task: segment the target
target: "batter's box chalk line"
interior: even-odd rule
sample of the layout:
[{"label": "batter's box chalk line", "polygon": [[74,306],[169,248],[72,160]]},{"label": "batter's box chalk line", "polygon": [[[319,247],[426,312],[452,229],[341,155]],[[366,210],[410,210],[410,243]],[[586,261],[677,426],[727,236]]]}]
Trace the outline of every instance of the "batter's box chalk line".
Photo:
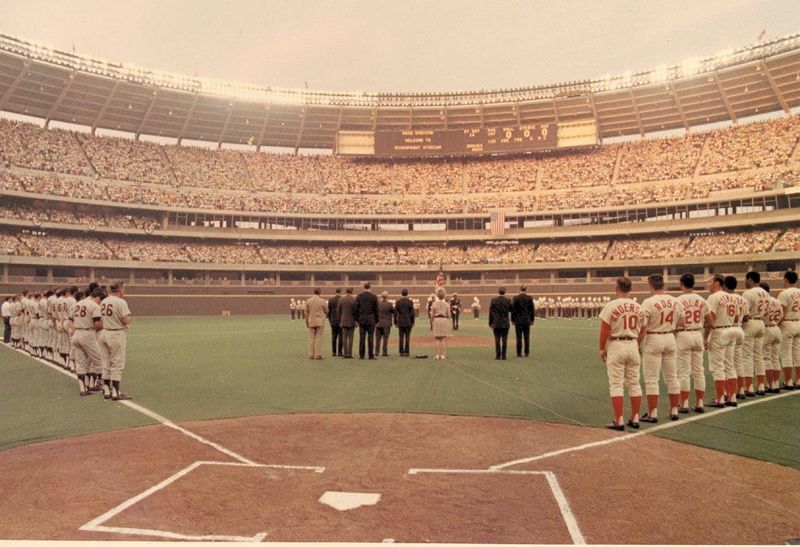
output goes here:
[{"label": "batter's box chalk line", "polygon": [[586,545],[586,541],[581,531],[573,512],[565,495],[554,473],[549,471],[502,470],[486,469],[459,469],[437,468],[413,468],[408,471],[408,475],[427,474],[464,474],[487,475],[541,475],[545,477],[547,481],[574,545]]},{"label": "batter's box chalk line", "polygon": [[261,542],[267,537],[267,532],[261,532],[251,536],[219,535],[199,535],[183,534],[164,530],[141,528],[106,526],[104,523],[155,493],[160,491],[203,465],[214,466],[228,466],[235,467],[288,469],[323,473],[326,468],[318,466],[305,466],[212,461],[197,461],[159,483],[120,504],[80,527],[81,531],[114,533],[123,535],[156,537],[166,539],[197,541],[254,542]]}]

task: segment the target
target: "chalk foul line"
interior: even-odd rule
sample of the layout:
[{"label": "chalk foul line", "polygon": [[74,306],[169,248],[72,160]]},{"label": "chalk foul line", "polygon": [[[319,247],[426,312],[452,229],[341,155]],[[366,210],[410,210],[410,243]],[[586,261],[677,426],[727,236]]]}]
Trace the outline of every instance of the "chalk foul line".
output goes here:
[{"label": "chalk foul line", "polygon": [[496,471],[519,465],[593,448],[623,442],[629,442],[642,436],[647,435],[686,424],[754,406],[760,404],[799,394],[796,390],[748,402],[737,407],[727,407],[710,411],[687,418],[669,422],[628,434],[622,434],[606,439],[582,444],[553,451],[538,455],[493,465],[488,469]]},{"label": "chalk foul line", "polygon": [[507,471],[487,469],[458,469],[436,468],[413,468],[408,471],[408,475],[427,474],[456,474],[501,475],[541,475],[545,477],[560,511],[566,527],[574,544],[579,545],[585,545],[586,541],[581,531],[574,514],[565,495],[562,490],[554,473],[550,471],[507,470]]}]

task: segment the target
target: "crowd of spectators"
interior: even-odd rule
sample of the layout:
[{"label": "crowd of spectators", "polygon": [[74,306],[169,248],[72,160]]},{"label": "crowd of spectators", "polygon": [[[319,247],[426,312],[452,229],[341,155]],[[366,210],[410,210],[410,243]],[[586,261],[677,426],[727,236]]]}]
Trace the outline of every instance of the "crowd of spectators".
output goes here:
[{"label": "crowd of spectators", "polygon": [[651,259],[679,257],[684,255],[684,251],[689,240],[688,236],[674,236],[672,237],[662,237],[614,240],[605,259],[612,261],[623,260]]},{"label": "crowd of spectators", "polygon": [[165,240],[161,238],[140,239],[126,238],[107,238],[103,241],[113,253],[113,258],[118,260],[147,262],[151,261],[166,262],[191,262],[192,260],[186,250],[184,243]]},{"label": "crowd of spectators", "polygon": [[467,193],[490,193],[516,191],[523,192],[536,190],[537,165],[532,158],[526,157],[524,158],[492,159],[477,159],[464,162],[464,169]]},{"label": "crowd of spectators", "polygon": [[739,125],[713,131],[707,134],[706,152],[701,160],[701,174],[719,173],[785,164],[800,140],[800,116]]},{"label": "crowd of spectators", "polygon": [[165,163],[161,147],[157,144],[144,141],[136,141],[132,139],[115,137],[97,137],[76,132],[76,136],[99,175],[106,178],[112,179],[161,184],[168,184],[172,183],[168,165]]},{"label": "crowd of spectators", "polygon": [[[800,174],[798,163],[787,163],[800,138],[800,117],[795,116],[674,138],[644,140],[540,157],[388,161],[269,154],[260,152],[173,146],[43,128],[28,123],[0,120],[0,157],[4,165],[58,172],[33,174],[20,170],[0,170],[0,188],[83,199],[214,210],[310,214],[451,214],[484,212],[497,207],[526,211],[553,211],[707,198],[714,192],[741,190],[763,191],[797,184]],[[700,161],[700,173],[723,173],[688,181]],[[619,168],[615,185],[610,184],[618,156]],[[172,172],[180,185],[171,187]],[[100,176],[125,182],[98,180]],[[645,185],[650,180],[663,181]]]},{"label": "crowd of spectators", "polygon": [[608,240],[589,240],[585,241],[549,242],[539,245],[534,256],[535,262],[571,262],[600,261],[604,259],[609,246]]},{"label": "crowd of spectators", "polygon": [[691,134],[683,137],[673,138],[648,139],[624,144],[622,150],[617,181],[622,183],[631,182],[658,181],[691,177],[701,156],[705,136]]},{"label": "crowd of spectators", "polygon": [[320,184],[321,180],[318,165],[319,159],[314,157],[285,154],[273,154],[258,152],[241,152],[254,189],[267,192],[310,193],[320,193]]},{"label": "crowd of spectators", "polygon": [[133,228],[144,229],[150,231],[158,227],[159,222],[153,218],[140,215],[122,214],[100,214],[83,211],[66,210],[57,208],[44,208],[21,205],[7,206],[3,204],[0,208],[0,218],[6,218],[32,221],[35,225],[40,225],[45,222],[65,224],[73,224],[83,226],[90,229],[97,227],[108,227],[128,229]]},{"label": "crowd of spectators", "polygon": [[800,228],[794,227],[796,228],[790,228],[783,234],[775,245],[774,250],[779,252],[784,251],[800,251]]},{"label": "crowd of spectators", "polygon": [[573,151],[540,158],[537,162],[537,168],[542,169],[541,189],[561,189],[588,186],[601,186],[609,184],[611,181],[620,145],[607,145],[588,151]]},{"label": "crowd of spectators", "polygon": [[0,253],[5,255],[24,256],[30,256],[32,252],[15,234],[0,232]]},{"label": "crowd of spectators", "polygon": [[686,256],[704,256],[727,255],[761,253],[768,252],[775,242],[781,231],[777,229],[767,229],[765,230],[755,230],[706,233],[693,236],[683,255]]},{"label": "crowd of spectators", "polygon": [[702,233],[691,236],[659,236],[614,240],[602,239],[501,245],[436,243],[392,244],[279,244],[248,242],[206,242],[165,240],[161,238],[126,238],[66,235],[38,230],[23,230],[15,232],[0,232],[0,254],[85,259],[223,264],[386,266],[397,265],[412,265],[443,266],[463,264],[511,264],[589,262],[747,254],[768,252],[774,244],[776,251],[800,251],[800,228],[790,228],[779,240],[780,229]]},{"label": "crowd of spectators", "polygon": [[32,169],[90,176],[95,174],[92,169],[73,133],[59,129],[46,129],[30,123],[0,119],[0,160],[7,165],[16,165]]},{"label": "crowd of spectators", "polygon": [[19,239],[30,249],[32,256],[65,258],[70,259],[95,260],[110,260],[114,257],[110,249],[101,242],[98,238],[89,236],[72,236],[35,231],[24,230],[18,234]]},{"label": "crowd of spectators", "polygon": [[237,150],[217,150],[188,146],[163,146],[169,159],[179,184],[183,186],[219,189],[248,189],[250,185],[247,173],[241,152]]}]

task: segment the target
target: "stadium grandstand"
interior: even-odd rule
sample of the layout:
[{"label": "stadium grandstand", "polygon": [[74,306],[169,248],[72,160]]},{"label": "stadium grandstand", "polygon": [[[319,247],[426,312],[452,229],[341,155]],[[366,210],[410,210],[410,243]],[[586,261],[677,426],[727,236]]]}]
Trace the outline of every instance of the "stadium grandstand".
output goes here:
[{"label": "stadium grandstand", "polygon": [[[763,2],[499,2],[359,0],[340,2],[259,0],[126,3],[0,0],[6,28],[0,28],[0,296],[4,326],[0,365],[0,541],[160,541],[406,545],[800,545],[800,123],[800,33],[777,35],[800,28],[800,12],[790,0]],[[755,43],[637,71],[623,70],[677,59],[757,36]]]},{"label": "stadium grandstand", "polygon": [[[791,35],[709,57],[622,76],[532,87],[471,93],[347,93],[248,86],[165,73],[57,51],[5,35],[0,40],[0,166],[0,234],[3,287],[81,282],[94,278],[124,279],[140,313],[159,313],[145,296],[163,291],[218,296],[219,310],[229,294],[258,295],[261,309],[284,311],[286,299],[312,285],[339,286],[370,279],[380,287],[408,286],[425,295],[439,272],[467,295],[488,295],[499,280],[529,282],[541,293],[597,294],[598,284],[623,273],[638,278],[656,272],[671,278],[688,268],[698,273],[741,272],[754,268],[775,273],[799,266],[800,154],[800,35]],[[412,145],[423,134],[434,144],[425,150]],[[186,145],[187,140],[215,143],[213,148]],[[299,150],[322,148],[329,154],[305,155]],[[284,147],[288,153],[268,153],[261,147]],[[70,124],[71,130],[51,127],[54,122]],[[119,136],[97,134],[112,129]]]}]

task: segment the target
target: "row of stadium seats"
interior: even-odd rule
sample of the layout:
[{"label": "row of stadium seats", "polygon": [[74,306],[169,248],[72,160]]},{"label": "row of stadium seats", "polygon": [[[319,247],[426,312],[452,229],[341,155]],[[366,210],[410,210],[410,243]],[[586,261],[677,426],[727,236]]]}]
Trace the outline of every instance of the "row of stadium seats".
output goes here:
[{"label": "row of stadium seats", "polygon": [[339,195],[322,197],[308,194],[286,194],[199,190],[162,186],[101,181],[88,178],[27,171],[0,171],[0,190],[25,192],[34,194],[124,203],[196,209],[274,213],[345,214],[447,214],[480,213],[498,207],[527,211],[557,211],[667,202],[706,198],[715,192],[738,190],[757,192],[794,186],[800,183],[800,163],[794,163],[768,171],[746,171],[719,178],[658,183],[632,187],[618,186],[602,190],[595,189],[562,191],[546,193],[459,195],[442,194],[423,196],[402,194],[395,196]]},{"label": "row of stadium seats", "polygon": [[785,231],[776,228],[744,231],[710,232],[690,235],[611,240],[605,239],[496,246],[475,244],[465,245],[418,244],[382,245],[280,245],[247,243],[205,242],[64,235],[27,230],[0,232],[0,255],[39,256],[60,258],[201,263],[314,265],[335,264],[362,265],[517,264],[551,262],[611,261],[759,253],[771,251],[800,251],[800,227],[793,227]]},{"label": "row of stadium seats", "polygon": [[694,176],[784,165],[799,154],[797,144],[800,137],[800,117],[794,116],[679,137],[644,140],[540,157],[443,161],[359,161],[328,156],[296,156],[166,145],[114,137],[102,137],[56,129],[46,129],[27,123],[0,119],[0,163],[39,170],[136,182],[214,189],[231,189],[279,192],[346,194],[449,194],[544,190],[690,178]]}]

